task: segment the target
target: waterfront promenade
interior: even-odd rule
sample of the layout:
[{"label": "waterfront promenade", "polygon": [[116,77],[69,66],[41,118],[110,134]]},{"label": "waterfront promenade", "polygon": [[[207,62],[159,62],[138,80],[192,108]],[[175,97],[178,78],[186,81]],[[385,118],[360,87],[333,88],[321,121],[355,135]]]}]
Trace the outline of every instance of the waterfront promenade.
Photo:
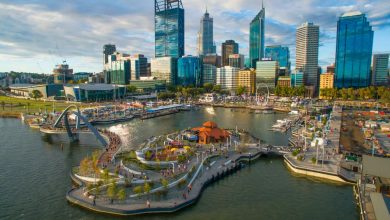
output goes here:
[{"label": "waterfront promenade", "polygon": [[[200,196],[204,188],[211,183],[226,175],[228,175],[241,168],[241,160],[252,161],[265,154],[273,154],[280,155],[279,151],[270,149],[263,146],[250,148],[249,152],[243,154],[232,152],[230,151],[228,157],[210,154],[205,158],[212,158],[218,156],[217,159],[212,159],[210,164],[206,165],[203,163],[196,167],[196,171],[193,176],[189,177],[186,182],[188,185],[182,190],[178,190],[174,188],[170,189],[167,195],[167,199],[159,200],[152,200],[152,195],[143,195],[140,197],[133,198],[129,197],[124,201],[116,201],[112,205],[108,199],[95,199],[95,204],[93,198],[85,196],[83,187],[70,190],[67,194],[68,201],[75,204],[88,209],[103,213],[118,215],[132,215],[156,213],[164,213],[173,212],[195,203]],[[149,208],[147,201],[151,204]]]},{"label": "waterfront promenade", "polygon": [[[298,157],[288,154],[284,155],[287,166],[294,172],[300,174],[317,177],[339,182],[350,183],[355,183],[356,181],[355,173],[347,170],[341,167],[343,157],[340,153],[340,146],[339,142],[342,116],[342,108],[338,106],[334,106],[329,121],[329,128],[326,132],[326,143],[317,149],[314,147],[308,147],[303,153],[302,160],[298,160]],[[315,158],[315,163],[310,159]]]}]

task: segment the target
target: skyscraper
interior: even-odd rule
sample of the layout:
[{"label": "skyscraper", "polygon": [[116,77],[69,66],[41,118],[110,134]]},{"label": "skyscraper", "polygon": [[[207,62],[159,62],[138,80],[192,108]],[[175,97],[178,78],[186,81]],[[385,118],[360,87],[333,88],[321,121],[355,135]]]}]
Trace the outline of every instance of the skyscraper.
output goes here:
[{"label": "skyscraper", "polygon": [[206,11],[200,22],[200,29],[198,33],[198,54],[199,56],[203,56],[209,54],[214,54],[216,53],[216,49],[214,44],[213,31],[213,18],[211,18],[207,10]]},{"label": "skyscraper", "polygon": [[276,46],[267,46],[265,50],[265,58],[270,58],[273,60],[278,61],[280,69],[280,71],[284,73],[280,73],[278,74],[280,75],[288,75],[290,71],[290,65],[291,67],[290,58],[290,52],[288,47],[280,46],[282,45],[278,45]]},{"label": "skyscraper", "polygon": [[184,33],[184,10],[183,5],[181,0],[155,0],[155,57],[163,57],[168,56],[176,58],[182,57],[185,53]]},{"label": "skyscraper", "polygon": [[174,85],[176,80],[177,74],[177,60],[176,58],[168,57],[161,57],[159,58],[155,58],[151,59],[151,75],[154,77],[159,80],[165,80],[167,84],[171,84]]},{"label": "skyscraper", "polygon": [[224,66],[226,67],[217,68],[216,81],[217,85],[221,85],[222,89],[230,90],[234,90],[237,89],[238,85],[238,78],[239,68],[232,67],[228,66]]},{"label": "skyscraper", "polygon": [[256,69],[256,84],[265,84],[271,89],[275,88],[277,81],[279,69],[279,66],[278,61],[273,61],[270,59],[264,59],[262,60],[257,62]]},{"label": "skyscraper", "polygon": [[131,56],[130,61],[131,59],[131,76],[130,80],[134,81],[135,80],[139,80],[141,76],[142,77],[148,76],[147,75],[148,61],[146,57],[142,54],[139,54]]},{"label": "skyscraper", "polygon": [[389,54],[375,54],[373,57],[372,77],[372,85],[377,86],[388,86],[388,76]]},{"label": "skyscraper", "polygon": [[256,67],[256,62],[260,60],[264,57],[264,43],[265,38],[264,34],[265,16],[265,9],[263,5],[261,10],[251,22],[250,25],[250,37],[249,42],[250,40],[249,51],[250,55],[251,67],[254,68]]},{"label": "skyscraper", "polygon": [[305,86],[311,86],[315,91],[318,86],[318,61],[319,39],[319,26],[315,25],[312,23],[305,23],[301,25],[301,26],[297,28],[296,37],[296,69],[303,72],[304,76],[304,82]]},{"label": "skyscraper", "polygon": [[236,67],[242,69],[244,68],[245,62],[245,56],[241,54],[231,54],[233,55],[229,55],[229,66]]},{"label": "skyscraper", "polygon": [[221,67],[221,56],[220,56],[216,54],[208,54],[204,56],[203,57],[203,63],[206,64],[210,64],[216,66],[217,68]]},{"label": "skyscraper", "polygon": [[201,77],[202,72],[202,68],[201,63],[199,57],[190,56],[186,56],[178,59],[178,71],[176,85],[187,86],[195,86],[197,87],[201,85],[202,75]]},{"label": "skyscraper", "polygon": [[337,28],[336,53],[336,88],[347,88],[352,87],[356,88],[369,86],[371,81],[370,76],[371,61],[373,44],[373,39],[374,33],[365,15],[360,12],[351,12],[343,15],[339,18]]},{"label": "skyscraper", "polygon": [[216,72],[217,70],[216,66],[215,66],[211,64],[203,64],[203,68],[202,81],[203,84],[210,83],[214,85],[216,82]]},{"label": "skyscraper", "polygon": [[108,63],[106,64],[105,73],[105,82],[109,84],[116,84],[125,85],[129,84],[129,82],[131,78],[131,59],[130,55],[122,53],[116,52],[114,54],[110,55],[108,59]]},{"label": "skyscraper", "polygon": [[107,44],[103,46],[103,65],[107,64],[109,60],[108,61],[108,57],[112,54],[116,52],[116,46],[112,44]]},{"label": "skyscraper", "polygon": [[222,66],[228,66],[229,64],[229,56],[233,54],[238,54],[239,52],[239,45],[233,40],[227,40],[223,43],[222,44]]}]

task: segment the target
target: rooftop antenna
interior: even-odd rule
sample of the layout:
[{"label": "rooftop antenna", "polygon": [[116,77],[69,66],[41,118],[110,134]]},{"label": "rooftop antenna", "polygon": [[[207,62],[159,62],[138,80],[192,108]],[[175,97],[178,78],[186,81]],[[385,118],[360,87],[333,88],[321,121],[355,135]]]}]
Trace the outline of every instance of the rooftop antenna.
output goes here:
[{"label": "rooftop antenna", "polygon": [[262,0],[262,9],[264,9],[264,0]]}]

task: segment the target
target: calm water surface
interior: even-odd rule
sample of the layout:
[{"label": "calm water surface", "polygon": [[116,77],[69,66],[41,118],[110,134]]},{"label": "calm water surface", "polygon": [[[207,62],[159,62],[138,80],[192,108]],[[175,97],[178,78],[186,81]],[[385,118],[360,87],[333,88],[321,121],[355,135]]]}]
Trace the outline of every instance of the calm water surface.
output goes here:
[{"label": "calm water surface", "polygon": [[[286,168],[281,159],[273,158],[262,158],[252,165],[208,187],[204,192],[198,203],[175,214],[134,217],[128,218],[149,220],[170,219],[258,219],[359,219],[353,196],[352,187],[323,182],[316,180],[293,176]],[[66,136],[50,135],[52,136],[41,135],[39,131],[31,129],[16,119],[0,119],[0,219],[110,219],[121,218],[96,214],[68,204],[65,198],[65,192],[71,188],[71,182],[68,174],[73,166],[78,165],[79,161],[94,150],[101,148],[93,136],[82,136],[79,144],[69,144]],[[271,132],[267,130],[276,120],[286,116],[279,114],[249,114],[242,110],[234,111],[222,109],[204,109],[143,121],[137,120],[127,123],[112,126],[108,128],[120,134],[128,148],[133,148],[150,136],[162,134],[189,127],[200,126],[204,121],[211,120],[217,122],[219,126],[233,128],[237,126],[249,130],[256,136],[274,145],[287,145],[287,135]]]}]

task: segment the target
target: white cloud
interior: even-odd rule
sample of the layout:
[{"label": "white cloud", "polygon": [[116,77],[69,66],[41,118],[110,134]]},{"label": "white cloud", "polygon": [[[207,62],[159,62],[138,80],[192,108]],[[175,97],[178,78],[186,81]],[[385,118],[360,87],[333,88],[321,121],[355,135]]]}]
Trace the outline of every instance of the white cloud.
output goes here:
[{"label": "white cloud", "polygon": [[[35,71],[40,71],[42,65],[45,72],[50,72],[53,66],[64,59],[68,59],[71,66],[73,65],[76,71],[99,71],[101,67],[102,46],[107,43],[115,43],[118,49],[131,54],[142,53],[150,57],[154,55],[154,34],[153,1],[118,0],[114,1],[92,0],[52,1],[38,0],[3,0],[0,4],[0,57],[0,71],[7,71],[12,69],[6,59],[19,59],[30,63],[28,67]],[[384,26],[390,26],[390,1],[382,0],[346,0],[342,1],[332,0],[307,0],[299,1],[277,0],[268,0],[264,2],[266,9],[266,45],[277,44],[291,45],[290,50],[294,53],[295,33],[295,27],[306,21],[311,21],[321,26],[321,43],[325,49],[324,55],[320,54],[320,60],[331,60],[330,55],[335,45],[335,35],[337,19],[342,13],[353,10],[361,10],[366,12],[375,29],[380,29]],[[230,39],[236,40],[240,45],[240,53],[248,54],[249,23],[261,8],[261,0],[209,0],[207,8],[214,19],[215,39],[219,52],[221,42]],[[186,54],[195,54],[196,48],[196,38],[199,27],[199,21],[206,8],[206,0],[183,0],[186,17]],[[45,63],[36,65],[38,57],[39,63]]]}]

